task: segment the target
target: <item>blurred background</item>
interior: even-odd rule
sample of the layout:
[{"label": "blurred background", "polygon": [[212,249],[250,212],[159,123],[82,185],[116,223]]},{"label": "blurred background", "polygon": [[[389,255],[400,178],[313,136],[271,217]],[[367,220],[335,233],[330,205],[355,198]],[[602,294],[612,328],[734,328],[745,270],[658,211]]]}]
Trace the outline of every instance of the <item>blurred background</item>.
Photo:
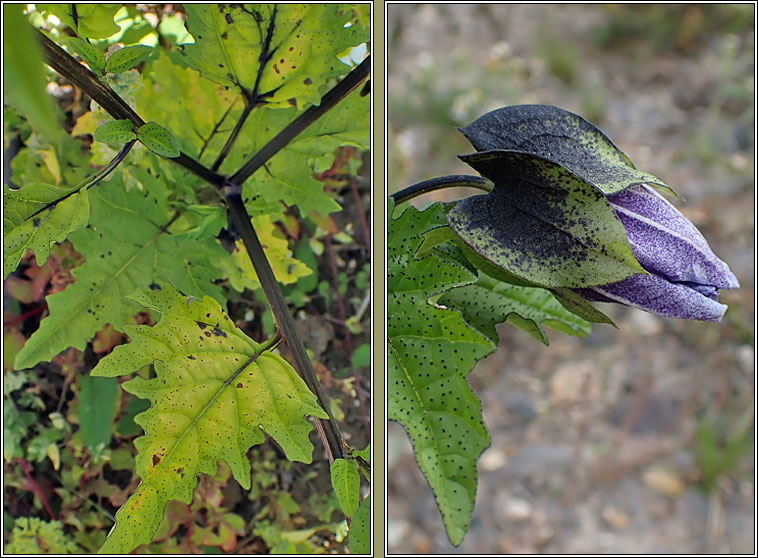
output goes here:
[{"label": "blurred background", "polygon": [[[549,330],[550,346],[545,348],[520,329],[500,325],[500,347],[472,371],[468,380],[481,400],[492,443],[479,462],[479,486],[471,529],[458,549],[449,544],[432,493],[419,471],[405,432],[396,422],[389,425],[388,534],[389,553],[753,553],[755,540],[754,407],[755,379],[754,326],[755,321],[754,4],[739,5],[422,5],[388,5],[389,192],[427,178],[457,173],[476,174],[455,157],[474,150],[455,128],[504,105],[535,103],[555,105],[576,112],[602,129],[637,167],[660,177],[686,199],[673,202],[704,234],[716,254],[730,264],[742,288],[720,294],[729,309],[721,324],[668,320],[617,305],[601,305],[620,327],[597,326],[588,339],[575,339]],[[469,192],[448,190],[418,198],[418,204],[460,198]]]}]

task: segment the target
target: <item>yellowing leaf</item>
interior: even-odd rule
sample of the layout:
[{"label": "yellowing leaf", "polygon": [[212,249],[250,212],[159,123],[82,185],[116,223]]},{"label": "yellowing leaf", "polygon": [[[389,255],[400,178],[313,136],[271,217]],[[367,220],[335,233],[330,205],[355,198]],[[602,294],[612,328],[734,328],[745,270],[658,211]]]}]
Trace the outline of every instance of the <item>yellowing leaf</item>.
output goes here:
[{"label": "yellowing leaf", "polygon": [[137,472],[143,482],[116,515],[116,523],[100,553],[127,553],[140,544],[149,542],[160,523],[169,500],[178,500],[189,504],[200,473],[215,474],[218,460],[226,462],[242,488],[250,489],[250,465],[245,453],[251,446],[264,442],[264,431],[273,437],[289,459],[310,463],[313,449],[308,437],[311,427],[304,415],[327,417],[303,381],[286,361],[240,331],[212,298],[189,300],[166,283],[133,294],[130,299],[159,312],[161,317],[156,326],[125,326],[132,343],[118,347],[98,364],[91,374],[98,376],[117,376],[133,372],[150,363],[154,364],[157,377],[147,380],[137,377],[123,385],[127,391],[151,402],[151,407],[134,420],[145,429],[145,435],[137,440]]},{"label": "yellowing leaf", "polygon": [[338,54],[347,48],[369,40],[368,30],[359,25],[345,26],[352,16],[349,5],[331,4],[271,4],[249,5],[188,4],[185,8],[187,12],[187,29],[195,39],[195,43],[180,46],[188,64],[209,80],[248,94],[256,93],[259,100],[275,107],[303,106],[307,102],[318,103],[321,95],[321,87],[327,79],[347,73],[350,68],[338,59]]},{"label": "yellowing leaf", "polygon": [[[278,281],[283,284],[290,284],[295,282],[300,278],[310,275],[312,271],[306,264],[294,258],[286,240],[277,234],[278,230],[268,215],[252,218],[253,225],[264,249],[275,276]],[[232,287],[240,293],[246,288],[253,290],[259,288],[260,284],[243,242],[238,240],[231,262],[225,261],[218,264],[225,267]],[[237,265],[232,266],[232,262]]]}]

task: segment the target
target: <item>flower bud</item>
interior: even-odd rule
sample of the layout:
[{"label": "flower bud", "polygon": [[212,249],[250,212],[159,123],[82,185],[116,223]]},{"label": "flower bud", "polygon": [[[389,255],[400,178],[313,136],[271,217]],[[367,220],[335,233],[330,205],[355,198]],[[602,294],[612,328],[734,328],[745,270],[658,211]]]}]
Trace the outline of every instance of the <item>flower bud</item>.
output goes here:
[{"label": "flower bud", "polygon": [[576,290],[588,300],[622,303],[667,317],[713,321],[720,321],[728,307],[718,302],[718,290],[740,287],[738,281],[727,265],[714,254],[705,239],[695,226],[670,203],[648,185],[638,184],[616,194],[607,196],[607,200],[624,226],[633,254],[649,275],[638,274],[613,284]]}]

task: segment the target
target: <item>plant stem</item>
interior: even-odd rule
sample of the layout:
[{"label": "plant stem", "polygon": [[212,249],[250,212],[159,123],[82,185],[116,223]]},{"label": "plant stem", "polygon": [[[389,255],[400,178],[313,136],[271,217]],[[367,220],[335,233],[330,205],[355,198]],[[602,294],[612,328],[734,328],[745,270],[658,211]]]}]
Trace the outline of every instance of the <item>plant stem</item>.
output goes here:
[{"label": "plant stem", "polygon": [[[367,57],[363,62],[323,96],[320,105],[308,109],[280,132],[258,152],[229,180],[183,153],[171,160],[196,174],[217,188],[223,193],[235,227],[242,238],[255,269],[280,332],[292,353],[293,365],[329,416],[328,422],[323,425],[318,421],[316,425],[331,461],[344,455],[344,442],[337,424],[332,415],[329,403],[312,368],[278,284],[258,238],[252,226],[251,220],[240,194],[242,182],[258,169],[298,134],[315,121],[352,91],[369,75],[371,58]],[[43,34],[39,33],[43,51],[51,67],[88,94],[114,118],[131,120],[137,127],[145,123],[111,88],[100,82],[96,76]]]},{"label": "plant stem", "polygon": [[218,170],[230,151],[246,120],[253,108],[252,104],[246,103],[243,111],[226,141],[222,149],[212,165],[210,169],[214,172],[218,171]]},{"label": "plant stem", "polygon": [[448,175],[450,176],[437,177],[414,184],[392,194],[391,196],[395,203],[399,204],[425,193],[446,188],[461,187],[470,187],[479,189],[487,192],[491,192],[494,186],[491,181],[481,176],[461,175]]},{"label": "plant stem", "polygon": [[278,329],[291,352],[294,366],[309,388],[317,397],[319,403],[329,416],[324,432],[331,455],[330,462],[344,455],[344,444],[340,431],[332,414],[328,400],[322,390],[296,329],[295,324],[250,219],[240,194],[234,190],[225,197],[235,227],[242,238],[259,280],[265,296],[274,316]]},{"label": "plant stem", "polygon": [[314,122],[360,85],[370,72],[370,55],[364,61],[324,95],[319,105],[310,107],[296,118],[249,159],[230,179],[234,184],[240,185],[280,150],[293,140],[297,135]]},{"label": "plant stem", "polygon": [[108,164],[91,177],[87,178],[81,185],[63,196],[47,204],[26,218],[26,221],[36,216],[46,210],[55,207],[58,203],[79,192],[83,189],[90,189],[104,179],[122,162],[133,146],[136,140],[132,140],[123,146],[122,148]]},{"label": "plant stem", "polygon": [[[106,84],[101,82],[91,71],[78,62],[54,42],[38,30],[38,35],[47,63],[57,72],[86,93],[115,119],[126,119],[131,121],[135,127],[140,127],[145,124],[141,117]],[[184,153],[180,153],[179,157],[171,158],[172,161],[192,172],[218,188],[222,186],[224,182],[223,176],[207,168]]]}]

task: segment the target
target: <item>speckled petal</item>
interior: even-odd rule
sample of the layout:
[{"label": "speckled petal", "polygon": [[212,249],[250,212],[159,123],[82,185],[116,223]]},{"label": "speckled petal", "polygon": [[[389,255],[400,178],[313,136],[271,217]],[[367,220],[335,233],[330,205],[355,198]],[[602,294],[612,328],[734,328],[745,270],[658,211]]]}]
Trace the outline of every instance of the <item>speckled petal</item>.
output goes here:
[{"label": "speckled petal", "polygon": [[739,287],[738,281],[727,265],[712,252],[706,240],[693,224],[672,205],[653,189],[645,185],[635,185],[620,193],[608,196],[608,200],[623,224],[635,257],[646,270],[675,282],[686,282],[726,289]]},{"label": "speckled petal", "polygon": [[[660,276],[639,274],[614,284],[588,289],[578,289],[577,292],[587,299],[621,303],[669,318],[690,319],[709,321],[720,321],[728,307],[686,284],[670,282]],[[708,294],[714,294],[715,290]]]}]

